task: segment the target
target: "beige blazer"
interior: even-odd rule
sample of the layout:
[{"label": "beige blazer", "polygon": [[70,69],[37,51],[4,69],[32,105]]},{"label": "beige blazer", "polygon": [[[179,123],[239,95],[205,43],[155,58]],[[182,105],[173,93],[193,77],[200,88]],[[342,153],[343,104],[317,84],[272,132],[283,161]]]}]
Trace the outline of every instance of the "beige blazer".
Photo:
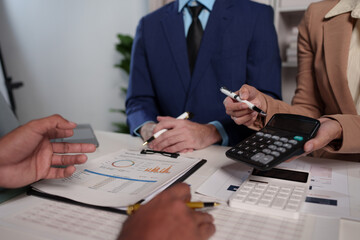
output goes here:
[{"label": "beige blazer", "polygon": [[329,19],[324,19],[324,17],[340,0],[328,0],[311,4],[305,14],[299,26],[298,55],[299,68],[297,78],[297,87],[291,106],[285,103],[264,95],[267,102],[268,115],[266,123],[274,113],[287,112],[309,116],[314,118],[318,118],[324,115],[337,120],[341,125],[343,129],[343,141],[340,149],[336,151],[329,146],[322,150],[315,153],[313,156],[340,159],[356,161],[360,161],[360,117],[357,113],[348,85],[347,78],[347,67],[349,48],[354,22],[349,13],[342,14]]}]

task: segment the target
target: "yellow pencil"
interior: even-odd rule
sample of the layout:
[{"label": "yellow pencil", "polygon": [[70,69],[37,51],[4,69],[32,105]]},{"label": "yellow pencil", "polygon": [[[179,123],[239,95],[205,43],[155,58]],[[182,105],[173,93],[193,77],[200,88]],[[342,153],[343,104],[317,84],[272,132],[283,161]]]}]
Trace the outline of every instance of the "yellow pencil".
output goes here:
[{"label": "yellow pencil", "polygon": [[[212,207],[218,206],[221,204],[217,202],[189,202],[185,204],[190,208],[195,209],[201,208]],[[127,214],[130,215],[140,208],[141,206],[142,205],[138,203],[136,204],[135,204],[128,206],[127,210]]]}]

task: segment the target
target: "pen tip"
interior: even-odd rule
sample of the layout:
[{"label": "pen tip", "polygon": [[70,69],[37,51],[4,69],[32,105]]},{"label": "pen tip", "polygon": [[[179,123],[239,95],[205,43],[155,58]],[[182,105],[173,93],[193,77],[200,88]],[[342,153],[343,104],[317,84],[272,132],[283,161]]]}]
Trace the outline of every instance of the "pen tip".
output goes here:
[{"label": "pen tip", "polygon": [[147,145],[148,143],[146,140],[143,144],[143,146]]},{"label": "pen tip", "polygon": [[188,113],[188,119],[189,119],[193,118],[194,114],[190,112],[186,112]]}]

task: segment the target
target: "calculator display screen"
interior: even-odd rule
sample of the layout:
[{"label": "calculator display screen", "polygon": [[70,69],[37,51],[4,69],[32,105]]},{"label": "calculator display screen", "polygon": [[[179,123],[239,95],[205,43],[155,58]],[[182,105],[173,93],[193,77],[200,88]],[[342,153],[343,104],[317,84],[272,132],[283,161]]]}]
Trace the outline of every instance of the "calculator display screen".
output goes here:
[{"label": "calculator display screen", "polygon": [[291,181],[306,183],[309,175],[307,172],[302,172],[284,169],[282,169],[274,168],[268,171],[262,171],[255,169],[253,170],[252,175],[279,179]]},{"label": "calculator display screen", "polygon": [[303,118],[300,122],[299,119],[283,117],[276,117],[271,120],[267,125],[267,126],[287,131],[293,132],[297,132],[307,134],[311,134],[317,124],[316,122],[304,119]]}]

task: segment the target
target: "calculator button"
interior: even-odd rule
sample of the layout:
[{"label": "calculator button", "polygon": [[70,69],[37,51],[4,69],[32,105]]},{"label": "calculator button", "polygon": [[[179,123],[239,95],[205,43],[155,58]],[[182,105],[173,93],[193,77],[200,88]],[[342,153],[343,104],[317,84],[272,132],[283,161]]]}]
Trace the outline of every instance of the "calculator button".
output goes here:
[{"label": "calculator button", "polygon": [[277,149],[276,147],[276,150],[282,153],[286,152],[286,149],[282,147],[278,147]]},{"label": "calculator button", "polygon": [[258,153],[260,150],[256,148],[254,148],[249,152],[256,154],[254,153]]},{"label": "calculator button", "polygon": [[280,137],[275,135],[271,137],[273,138],[271,139],[278,140],[280,139]]},{"label": "calculator button", "polygon": [[301,136],[296,136],[295,135],[294,140],[301,141],[303,140],[303,137]]},{"label": "calculator button", "polygon": [[244,152],[241,150],[237,151],[237,154],[242,155]]},{"label": "calculator button", "polygon": [[246,151],[248,151],[252,148],[249,146],[248,146],[244,147],[245,152]]},{"label": "calculator button", "polygon": [[256,135],[259,136],[264,136],[264,133],[262,132],[257,132]]},{"label": "calculator button", "polygon": [[282,198],[278,198],[278,197],[274,199],[272,206],[272,208],[280,209],[284,208],[284,207],[286,203],[286,199]]},{"label": "calculator button", "polygon": [[298,207],[298,205],[294,205],[288,204],[290,205],[287,205],[285,209],[289,211],[297,211]]},{"label": "calculator button", "polygon": [[266,201],[268,200],[261,199],[258,204],[261,206],[265,206],[266,207],[270,205],[271,201]]},{"label": "calculator button", "polygon": [[291,139],[293,140],[289,140],[289,143],[294,144],[292,145],[296,145],[298,142],[298,141]]},{"label": "calculator button", "polygon": [[266,140],[265,143],[267,144],[271,144],[272,142],[272,140]]},{"label": "calculator button", "polygon": [[260,162],[264,164],[266,164],[270,162],[274,159],[274,157],[270,155],[267,155],[261,159],[259,159]]},{"label": "calculator button", "polygon": [[281,140],[280,141],[284,142],[288,142],[290,140],[284,137],[283,137],[279,139]]},{"label": "calculator button", "polygon": [[266,145],[265,144],[261,144],[257,147],[260,148],[261,148],[261,149],[266,147]]},{"label": "calculator button", "polygon": [[263,149],[262,152],[264,152],[266,154],[270,154],[271,152],[271,150],[269,149]]},{"label": "calculator button", "polygon": [[265,157],[265,154],[263,153],[258,153],[251,157],[251,160],[258,161],[264,157]]},{"label": "calculator button", "polygon": [[275,141],[274,144],[274,145],[281,146],[283,145],[283,143],[279,141]]},{"label": "calculator button", "polygon": [[265,134],[264,137],[267,138],[271,138],[272,135],[270,134]]},{"label": "calculator button", "polygon": [[292,145],[287,143],[282,146],[289,149],[293,148],[292,147]]},{"label": "calculator button", "polygon": [[272,150],[276,150],[278,148],[274,145],[269,145],[268,148]]},{"label": "calculator button", "polygon": [[271,154],[276,157],[279,157],[280,155],[280,153],[276,151],[272,151]]}]

